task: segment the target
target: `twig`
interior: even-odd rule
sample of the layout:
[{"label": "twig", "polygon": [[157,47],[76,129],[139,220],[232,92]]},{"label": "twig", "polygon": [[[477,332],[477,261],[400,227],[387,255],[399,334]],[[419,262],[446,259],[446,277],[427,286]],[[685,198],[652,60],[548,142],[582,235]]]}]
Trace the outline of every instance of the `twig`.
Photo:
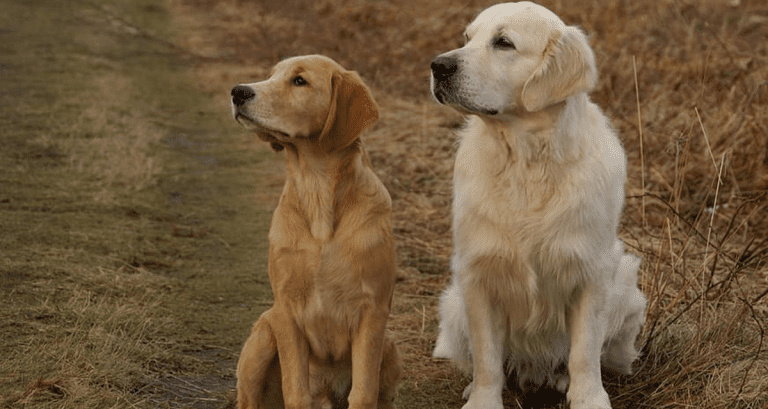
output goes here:
[{"label": "twig", "polygon": [[706,130],[703,125],[703,123],[699,114],[698,108],[694,107],[701,129],[703,133],[708,150],[709,155],[710,153],[711,161],[712,159],[714,169],[716,170],[718,169],[715,158],[714,157]]},{"label": "twig", "polygon": [[753,304],[756,303],[761,300],[764,296],[768,295],[768,289],[767,289],[764,291],[756,297],[754,298],[752,302]]},{"label": "twig", "polygon": [[683,308],[679,313],[672,318],[669,322],[665,323],[663,330],[670,326],[695,305],[708,293],[716,288],[726,284],[728,282],[732,281],[734,277],[739,271],[739,269],[735,269],[730,271],[727,276],[723,279],[715,283],[709,285],[700,293]]},{"label": "twig", "polygon": [[[133,408],[138,408],[137,404],[140,404],[147,400],[146,399],[142,399],[141,401],[135,403],[135,404],[131,402],[127,399],[126,398],[122,398],[123,399]],[[119,402],[120,398],[118,398],[118,402]]]},{"label": "twig", "polygon": [[216,234],[212,233],[209,230],[208,234],[209,234],[216,239],[222,243],[228,248],[231,248],[231,245],[226,241],[222,238]]},{"label": "twig", "polygon": [[[706,271],[706,265],[708,257],[708,251],[710,243],[710,239],[713,227],[714,218],[717,211],[717,202],[720,188],[721,184],[721,175],[725,158],[726,151],[722,156],[717,181],[714,199],[712,209],[707,235],[703,262],[704,264],[704,271]],[[712,266],[708,283],[711,283],[715,272],[716,261]],[[719,246],[722,247],[722,241]]]},{"label": "twig", "polygon": [[[691,230],[691,232],[703,240],[706,240],[706,236],[697,229],[690,221],[686,219],[680,214],[676,211],[674,207],[663,198],[659,195],[652,193],[648,192],[642,196],[648,196],[657,199],[671,211],[678,219],[683,221]],[[733,256],[727,253],[723,252],[723,255],[733,262],[735,260]],[[721,247],[716,244],[712,244],[712,247],[719,252],[723,251]]]},{"label": "twig", "polygon": [[756,323],[760,332],[760,336],[758,346],[754,356],[746,370],[737,394],[735,399],[738,399],[742,392],[745,385],[750,372],[754,365],[756,360],[758,359],[762,350],[763,341],[764,337],[764,330],[759,320],[756,316],[753,306],[743,298],[739,297],[739,299],[749,308],[752,317]]},{"label": "twig", "polygon": [[426,314],[425,307],[426,306],[422,305],[422,317],[421,334],[419,334],[423,337],[425,329],[426,321]]},{"label": "twig", "polygon": [[[639,95],[639,89],[637,75],[636,60],[633,54],[633,61],[634,81],[636,96],[637,116],[638,122],[641,169],[641,184],[642,190],[645,194],[646,189],[645,184],[644,150],[643,147],[643,131]],[[643,195],[641,205],[641,212],[643,229],[646,228],[645,205],[645,195]]]}]

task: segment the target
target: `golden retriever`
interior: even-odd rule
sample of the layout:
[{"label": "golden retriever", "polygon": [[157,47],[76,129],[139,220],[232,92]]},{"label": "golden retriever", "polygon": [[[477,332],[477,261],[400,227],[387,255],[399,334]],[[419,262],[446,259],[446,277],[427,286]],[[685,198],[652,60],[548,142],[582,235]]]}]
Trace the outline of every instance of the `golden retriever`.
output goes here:
[{"label": "golden retriever", "polygon": [[595,58],[582,31],[566,24],[547,8],[528,2],[497,4],[481,12],[465,30],[466,45],[435,57],[431,64],[431,90],[436,100],[470,116],[462,132],[454,172],[452,281],[439,303],[440,329],[433,356],[451,359],[474,377],[463,395],[468,400],[463,409],[501,409],[505,370],[516,372],[520,387],[548,385],[566,393],[572,409],[610,409],[610,402],[601,380],[601,366],[627,374],[638,354],[634,344],[644,320],[646,300],[636,284],[640,259],[625,252],[617,231],[623,206],[626,159],[623,148],[607,118],[586,94],[597,84]]},{"label": "golden retriever", "polygon": [[395,344],[384,332],[393,296],[396,271],[391,222],[391,198],[375,174],[360,139],[360,133],[378,119],[378,106],[359,76],[326,57],[314,55],[286,59],[275,66],[269,79],[257,83],[237,85],[231,90],[233,118],[278,150],[285,150],[287,176],[284,189],[270,226],[268,271],[274,298],[273,306],[260,316],[242,350],[237,369],[238,408],[295,409],[347,407],[351,409],[394,408],[395,387],[402,370]]}]

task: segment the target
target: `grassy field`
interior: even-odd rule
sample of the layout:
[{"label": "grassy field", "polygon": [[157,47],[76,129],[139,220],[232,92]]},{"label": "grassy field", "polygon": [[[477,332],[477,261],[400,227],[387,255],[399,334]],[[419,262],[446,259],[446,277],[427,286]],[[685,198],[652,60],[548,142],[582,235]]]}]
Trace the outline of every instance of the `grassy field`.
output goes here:
[{"label": "grassy field", "polygon": [[[0,408],[231,408],[234,404],[234,366],[250,325],[271,300],[265,270],[267,223],[282,183],[281,158],[236,126],[229,116],[228,90],[235,84],[263,79],[280,58],[309,53],[325,54],[361,73],[382,108],[381,120],[363,137],[374,166],[393,197],[400,273],[390,325],[405,361],[405,377],[399,389],[398,408],[459,408],[467,380],[446,362],[429,358],[437,330],[436,303],[449,278],[451,173],[459,115],[429,99],[429,61],[436,55],[460,45],[463,27],[491,1],[323,0],[319,1],[171,0],[75,2],[0,0],[0,167],[0,291],[6,301],[0,305]],[[762,408],[768,406],[768,347],[764,339],[768,315],[768,208],[768,5],[755,1],[710,0],[560,1],[540,2],[590,35],[602,78],[592,96],[613,120],[628,153],[627,207],[620,231],[630,250],[644,257],[640,285],[650,300],[646,325],[639,340],[643,354],[632,377],[603,376],[615,408]],[[511,387],[504,395],[506,407],[566,408],[561,398],[543,393],[523,397]]]},{"label": "grassy field", "polygon": [[198,90],[188,72],[196,57],[181,53],[169,43],[175,36],[166,6],[156,1],[122,2],[29,2],[0,1],[1,70],[0,205],[0,293],[5,301],[0,306],[0,407],[21,408],[193,407],[220,408],[232,402],[235,360],[253,319],[267,306],[271,296],[263,275],[266,233],[274,184],[271,169],[276,158],[259,150]]}]

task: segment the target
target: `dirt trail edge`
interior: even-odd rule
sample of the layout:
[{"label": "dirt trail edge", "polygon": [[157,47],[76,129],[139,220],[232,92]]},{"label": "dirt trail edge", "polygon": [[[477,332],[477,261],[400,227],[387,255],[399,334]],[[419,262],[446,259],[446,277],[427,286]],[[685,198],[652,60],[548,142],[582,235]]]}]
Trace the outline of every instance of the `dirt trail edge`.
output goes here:
[{"label": "dirt trail edge", "polygon": [[0,408],[222,408],[234,406],[234,368],[239,351],[252,323],[272,300],[266,273],[266,237],[272,200],[280,185],[279,159],[250,139],[228,118],[227,89],[221,90],[220,104],[194,86],[188,71],[199,59],[174,45],[174,29],[164,2],[153,0],[87,2],[0,0],[0,168],[0,294],[5,301],[0,306]]}]

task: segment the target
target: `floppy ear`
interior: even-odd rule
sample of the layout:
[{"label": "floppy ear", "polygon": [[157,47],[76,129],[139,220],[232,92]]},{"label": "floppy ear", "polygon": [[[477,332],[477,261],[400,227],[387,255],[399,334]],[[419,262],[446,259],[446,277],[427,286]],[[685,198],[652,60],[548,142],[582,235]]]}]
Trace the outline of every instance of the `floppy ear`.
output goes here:
[{"label": "floppy ear", "polygon": [[530,112],[537,111],[555,103],[560,102],[573,95],[593,89],[597,81],[597,71],[595,63],[594,53],[588,44],[585,36],[577,27],[566,27],[560,32],[555,32],[548,42],[542,62],[526,81],[523,88],[521,97],[524,108]]},{"label": "floppy ear", "polygon": [[319,137],[319,142],[324,151],[331,152],[347,147],[357,139],[364,129],[377,121],[378,117],[378,106],[372,97],[371,93],[356,72],[340,70],[334,73],[332,79],[332,87],[331,104],[327,119]]}]

